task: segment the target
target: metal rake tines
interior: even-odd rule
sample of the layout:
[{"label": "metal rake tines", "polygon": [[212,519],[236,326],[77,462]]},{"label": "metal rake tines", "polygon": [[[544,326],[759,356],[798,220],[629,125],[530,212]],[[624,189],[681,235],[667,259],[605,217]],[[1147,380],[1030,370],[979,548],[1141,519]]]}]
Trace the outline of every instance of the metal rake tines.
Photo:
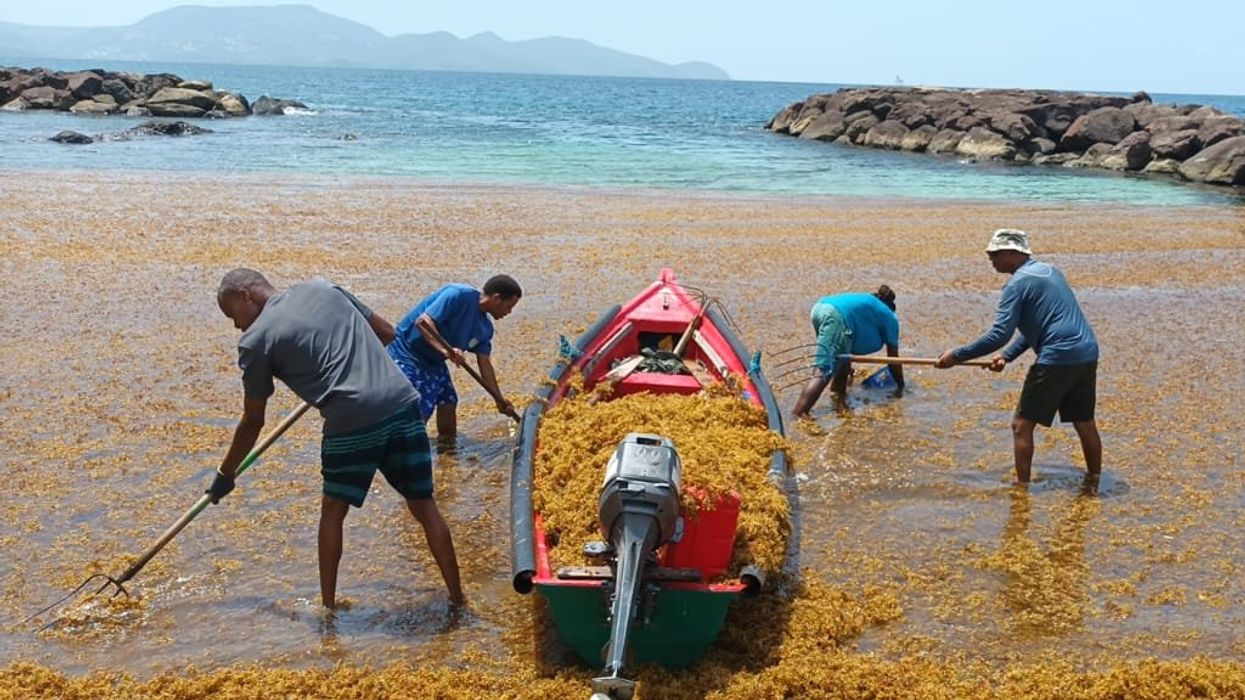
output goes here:
[{"label": "metal rake tines", "polygon": [[799,350],[805,350],[819,347],[820,343],[814,342],[812,343],[800,344],[781,349],[776,351],[768,352],[766,353],[772,357],[784,355]]},{"label": "metal rake tines", "polygon": [[775,369],[793,364],[797,362],[804,362],[811,363],[815,358],[815,352],[810,352],[777,363],[772,365],[770,369]]},{"label": "metal rake tines", "polygon": [[778,374],[774,378],[775,381],[794,374],[817,368],[815,364],[810,362],[810,363],[798,366]]},{"label": "metal rake tines", "polygon": [[782,392],[804,384],[809,381],[809,377],[802,377],[795,380],[779,386],[775,391],[778,392]]},{"label": "metal rake tines", "polygon": [[[41,609],[23,620],[20,624],[24,625],[71,599],[95,580],[102,578],[104,583],[88,597],[93,597],[100,594],[111,585],[117,587],[112,597],[124,593],[128,598],[130,595],[121,582],[112,576],[102,573],[98,573],[90,576],[69,593],[51,604]],[[55,619],[40,627],[38,631],[42,631],[52,626],[58,620]]]}]

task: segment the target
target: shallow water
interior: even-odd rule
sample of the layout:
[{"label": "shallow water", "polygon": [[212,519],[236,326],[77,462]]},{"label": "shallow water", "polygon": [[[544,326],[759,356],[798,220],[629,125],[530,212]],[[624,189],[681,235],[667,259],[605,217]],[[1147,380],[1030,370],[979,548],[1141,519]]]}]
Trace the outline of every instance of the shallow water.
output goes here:
[{"label": "shallow water", "polygon": [[[508,271],[525,286],[525,300],[498,327],[496,362],[504,389],[517,400],[538,385],[557,353],[557,334],[575,337],[606,307],[639,291],[666,265],[724,300],[747,343],[774,352],[808,342],[807,309],[823,293],[889,284],[898,291],[904,353],[928,356],[986,330],[1002,283],[979,251],[990,230],[1004,224],[1030,229],[1038,254],[1066,271],[1103,345],[1098,407],[1108,466],[1096,493],[1084,493],[1076,436],[1067,428],[1039,430],[1034,483],[1024,492],[1011,487],[1008,422],[1024,367],[997,375],[969,368],[913,368],[902,400],[853,387],[846,412],[820,403],[813,422],[788,425],[802,490],[804,578],[835,592],[812,603],[860,623],[835,628],[836,662],[935,674],[913,658],[936,659],[947,668],[998,674],[1043,655],[1071,659],[1076,672],[1104,671],[1135,660],[1238,659],[1245,650],[1241,436],[1245,425],[1234,403],[1244,392],[1245,216],[1234,208],[1039,207],[981,204],[939,206],[783,197],[739,199],[573,190],[434,188],[398,181],[291,180],[271,186],[240,175],[211,183],[189,176],[77,175],[73,178],[6,174],[0,232],[0,350],[7,370],[0,379],[3,558],[0,570],[0,664],[29,660],[75,676],[90,669],[124,670],[139,675],[252,662],[268,669],[448,662],[469,651],[543,670],[557,655],[534,620],[531,600],[511,593],[506,505],[511,429],[483,393],[461,379],[463,434],[455,451],[437,457],[437,498],[453,531],[470,607],[452,614],[418,528],[382,480],[349,519],[339,592],[348,606],[330,622],[316,606],[317,418],[307,417],[276,445],[221,506],[210,507],[133,581],[142,603],[122,612],[89,609],[41,634],[16,623],[96,571],[118,572],[199,496],[226,446],[239,403],[234,331],[211,299],[219,275],[238,263],[256,266],[282,286],[319,273],[347,285],[391,321],[438,284]],[[649,669],[648,680],[697,698],[711,686],[748,696],[730,628],[710,665],[672,681]],[[863,613],[844,600],[894,600],[897,613]],[[272,400],[269,426],[296,401],[283,389]],[[793,629],[791,644],[826,633]],[[798,387],[778,397],[789,410]]]},{"label": "shallow water", "polygon": [[[813,94],[835,91],[839,85],[732,81],[708,81],[350,69],[113,62],[100,67],[88,61],[61,59],[7,61],[0,55],[0,64],[41,65],[62,71],[95,67],[152,73],[173,71],[185,78],[209,80],[219,89],[239,91],[253,100],[264,94],[302,100],[315,110],[311,114],[210,121],[202,125],[214,132],[188,138],[142,138],[69,146],[47,140],[63,129],[111,137],[143,121],[119,116],[90,117],[44,111],[0,114],[0,166],[12,169],[179,171],[215,178],[230,172],[282,179],[299,173],[343,177],[398,176],[433,182],[711,191],[731,194],[766,193],[999,201],[1128,203],[1140,205],[1242,204],[1241,192],[1225,188],[1189,185],[1176,179],[1042,166],[1020,167],[805,141],[764,131],[764,124],[782,109]],[[1156,103],[1202,103],[1245,117],[1245,96],[1155,94]]]}]

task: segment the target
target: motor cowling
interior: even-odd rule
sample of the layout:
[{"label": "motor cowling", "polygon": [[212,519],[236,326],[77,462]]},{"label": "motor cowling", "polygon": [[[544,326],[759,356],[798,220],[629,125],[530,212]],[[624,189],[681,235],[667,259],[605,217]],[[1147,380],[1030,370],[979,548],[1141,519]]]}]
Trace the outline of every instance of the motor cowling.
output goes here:
[{"label": "motor cowling", "polygon": [[681,464],[672,440],[660,436],[641,433],[630,433],[620,443],[608,462],[603,485],[599,498],[599,519],[602,535],[609,541],[614,542],[624,514],[648,515],[657,522],[656,540],[648,544],[648,548],[655,548],[667,542],[674,536],[681,507],[680,499]]}]

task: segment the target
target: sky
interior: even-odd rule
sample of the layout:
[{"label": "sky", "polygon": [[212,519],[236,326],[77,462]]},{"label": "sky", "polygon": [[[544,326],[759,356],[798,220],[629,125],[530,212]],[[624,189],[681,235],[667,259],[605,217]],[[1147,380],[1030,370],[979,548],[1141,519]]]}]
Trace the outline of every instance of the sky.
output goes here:
[{"label": "sky", "polygon": [[[1240,0],[1184,0],[1176,4],[1144,0],[1046,0],[1039,2],[891,0],[881,5],[860,1],[822,0],[771,2],[752,0],[483,0],[426,2],[422,0],[310,0],[317,9],[366,24],[387,35],[444,31],[463,37],[490,30],[508,41],[551,36],[571,37],[670,63],[698,60],[720,66],[735,79],[825,83],[894,84],[898,76],[905,84],[975,87],[1011,87],[1165,93],[1245,95],[1245,3]],[[49,26],[116,26],[132,24],[148,14],[181,4],[222,5],[279,4],[241,0],[38,0],[6,0],[0,8],[0,21]]]}]

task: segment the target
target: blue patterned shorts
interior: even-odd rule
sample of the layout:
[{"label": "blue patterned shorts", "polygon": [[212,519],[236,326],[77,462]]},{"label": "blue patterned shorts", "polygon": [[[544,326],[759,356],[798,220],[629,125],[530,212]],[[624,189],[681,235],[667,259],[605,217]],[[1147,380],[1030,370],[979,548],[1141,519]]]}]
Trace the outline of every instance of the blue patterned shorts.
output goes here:
[{"label": "blue patterned shorts", "polygon": [[459,400],[449,372],[448,361],[431,364],[411,361],[405,358],[394,357],[395,362],[419,394],[419,407],[422,418],[426,421],[433,415],[437,406],[449,404],[456,405]]}]

